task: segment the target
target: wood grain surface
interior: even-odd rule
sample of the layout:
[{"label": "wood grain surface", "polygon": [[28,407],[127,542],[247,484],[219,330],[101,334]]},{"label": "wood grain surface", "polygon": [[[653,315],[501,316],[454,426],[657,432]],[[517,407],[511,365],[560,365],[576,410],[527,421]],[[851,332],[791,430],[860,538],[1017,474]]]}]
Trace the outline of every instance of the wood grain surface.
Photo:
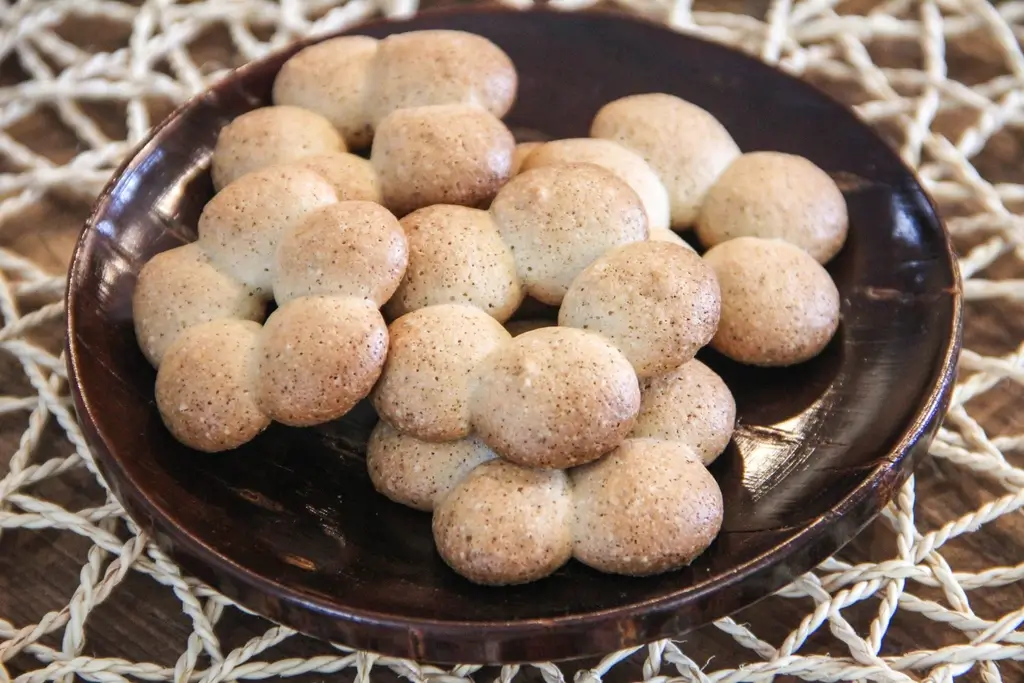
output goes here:
[{"label": "wood grain surface", "polygon": [[[13,531],[0,534],[0,615],[18,625],[36,622],[46,611],[64,604],[77,585],[88,542],[68,533]],[[132,576],[89,617],[85,652],[159,662],[172,666],[191,630],[171,592],[140,576]],[[66,268],[72,246],[89,209],[85,204],[50,197],[0,225],[0,246],[16,250],[60,274]],[[928,460],[918,470],[916,520],[921,529],[934,529],[958,515],[968,512],[1003,492],[947,470],[940,461]],[[1000,518],[978,533],[966,534],[944,546],[943,554],[957,571],[976,571],[995,566],[1018,564],[1024,555],[1024,517],[1018,514]],[[981,353],[1008,353],[1024,339],[1024,305],[999,304],[971,304],[966,310],[965,345]],[[1021,432],[1024,390],[1018,383],[1005,383],[970,404],[971,412],[993,437]],[[770,597],[735,617],[775,645],[811,610],[810,604]],[[891,623],[881,654],[938,647],[963,640],[940,626],[900,610]],[[999,133],[975,163],[988,180],[1024,183],[1024,156],[1019,131]],[[54,159],[66,159],[75,153],[75,141],[52,112],[44,111],[19,124],[10,134],[33,144]],[[716,668],[744,662],[752,653],[740,650],[729,636],[710,626],[686,637],[688,654],[700,663],[714,658]],[[46,483],[37,493],[75,509],[103,502],[89,474],[83,470]],[[853,563],[893,556],[894,536],[881,524],[874,524],[842,551],[842,558]],[[980,618],[996,618],[1006,613],[1006,605],[1024,605],[1024,584],[971,592],[971,605]],[[231,611],[217,627],[227,649],[266,630],[266,622]],[[967,51],[948,54],[952,77],[973,81],[992,75],[984,72],[989,61]],[[0,466],[15,452],[24,424],[23,415],[0,416]],[[0,382],[6,395],[32,394],[19,367],[7,356],[0,356]],[[83,22],[70,29],[81,42],[117,46],[126,36],[110,32],[108,27]],[[301,657],[323,653],[323,646],[306,638],[292,638],[272,652],[275,657]],[[64,455],[70,448],[59,429],[49,428],[36,460]],[[877,611],[877,598],[843,611],[862,634]],[[824,628],[814,636],[805,651],[840,652],[845,649]],[[1024,277],[1024,271],[1011,258],[988,269],[993,277]],[[229,64],[231,59],[218,36],[208,36],[202,48],[213,58]],[[1000,666],[1005,681],[1024,681],[1024,664],[1005,662]],[[123,125],[124,110],[111,106],[102,118],[114,131]],[[54,325],[52,331],[36,340],[55,350],[61,345],[61,326]],[[0,84],[10,84],[26,77],[7,63],[0,73]],[[614,680],[637,680],[641,658],[635,668],[617,667]],[[838,84],[821,83],[851,102],[859,97]],[[16,658],[7,665],[12,676],[24,671],[28,661]],[[764,3],[744,1],[737,4],[756,13]],[[906,56],[882,54],[878,57],[898,65]],[[965,121],[943,121],[951,132],[963,126]],[[394,676],[382,668],[375,675],[386,681]],[[567,674],[581,667],[579,662],[564,666]],[[915,585],[916,594],[929,598],[929,591]],[[333,680],[349,680],[349,672]]]}]

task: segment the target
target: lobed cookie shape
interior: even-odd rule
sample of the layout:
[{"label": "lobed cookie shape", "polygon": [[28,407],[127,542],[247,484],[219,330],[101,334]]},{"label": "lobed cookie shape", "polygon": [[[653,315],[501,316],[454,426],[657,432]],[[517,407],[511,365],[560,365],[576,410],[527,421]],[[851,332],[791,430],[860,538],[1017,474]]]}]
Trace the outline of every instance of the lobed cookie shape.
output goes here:
[{"label": "lobed cookie shape", "polygon": [[564,469],[596,459],[620,443],[633,427],[641,403],[638,380],[626,357],[603,337],[587,331],[561,327],[548,327],[524,333],[503,344],[476,367],[477,381],[470,405],[472,426],[481,439],[503,458],[526,467]]},{"label": "lobed cookie shape", "polygon": [[449,441],[465,437],[471,432],[471,398],[474,389],[476,368],[490,354],[504,345],[511,337],[499,323],[482,311],[470,306],[449,304],[421,308],[397,319],[390,326],[391,347],[381,378],[372,395],[373,404],[381,418],[403,433],[428,441]]},{"label": "lobed cookie shape", "polygon": [[211,172],[214,188],[219,190],[248,173],[314,155],[346,151],[345,143],[330,121],[312,111],[293,106],[272,106],[259,108],[243,114],[221,129],[212,155]]},{"label": "lobed cookie shape", "polygon": [[387,327],[376,306],[368,300],[351,297],[317,297],[291,299],[271,314],[264,327],[260,345],[258,395],[259,407],[274,420],[290,426],[308,426],[322,423],[345,414],[360,400],[368,395],[379,377],[387,355],[389,339]]},{"label": "lobed cookie shape", "polygon": [[445,562],[461,575],[477,583],[492,585],[503,585],[527,583],[549,575],[568,561],[573,550],[573,499],[567,474],[559,470],[540,470],[522,467],[496,458],[478,466],[459,482],[434,511],[432,527],[438,551]]},{"label": "lobed cookie shape", "polygon": [[164,423],[175,438],[186,445],[207,452],[217,452],[236,448],[251,440],[270,424],[270,419],[259,407],[257,401],[258,366],[261,326],[254,321],[225,319],[200,324],[186,330],[177,337],[168,349],[158,371],[155,389],[156,404]]},{"label": "lobed cookie shape", "polygon": [[679,442],[691,448],[705,466],[709,465],[725,450],[735,429],[736,407],[734,397],[725,383],[718,375],[699,360],[694,359],[668,373],[650,378],[641,384],[641,406],[631,438],[652,438]]},{"label": "lobed cookie shape", "polygon": [[509,57],[492,42],[476,34],[449,30],[424,30],[394,34],[381,40],[377,52],[370,66],[369,81],[371,85],[368,114],[376,126],[396,110],[440,104],[464,104],[479,107],[500,119],[511,109],[517,91],[517,73]]},{"label": "lobed cookie shape", "polygon": [[306,47],[285,62],[275,79],[273,87],[273,102],[277,105],[289,105],[309,110],[327,119],[336,129],[350,149],[359,149],[369,146],[373,136],[373,126],[368,106],[370,66],[378,51],[378,40],[365,36],[344,36],[331,39]]},{"label": "lobed cookie shape", "polygon": [[290,165],[308,169],[318,174],[332,186],[339,201],[366,201],[383,204],[380,182],[372,165],[368,160],[354,154],[344,153],[335,153],[304,157]]},{"label": "lobed cookie shape", "polygon": [[475,435],[449,442],[426,442],[398,432],[384,420],[380,420],[370,435],[367,447],[367,468],[375,489],[393,501],[422,511],[432,511],[466,475],[479,465],[495,458],[495,454]]},{"label": "lobed cookie shape", "polygon": [[263,322],[266,306],[265,298],[256,289],[247,286],[219,270],[197,244],[191,243],[160,253],[144,265],[139,274],[132,298],[132,307],[137,341],[148,361],[155,367],[159,366],[166,351],[178,335],[190,327],[206,322],[227,318]]},{"label": "lobed cookie shape", "polygon": [[198,224],[198,243],[216,265],[231,277],[269,298],[272,291],[272,265],[276,249],[285,233],[301,221],[311,212],[336,202],[336,194],[330,184],[318,174],[308,169],[286,165],[268,168],[248,174],[231,183],[209,201],[201,213]]},{"label": "lobed cookie shape", "polygon": [[[397,219],[378,203],[355,201],[331,203],[334,193],[326,181],[310,170],[286,165],[247,174],[213,198],[200,218],[200,240],[157,256],[144,267],[133,298],[136,334],[158,370],[157,385],[161,415],[171,432],[187,446],[209,452],[237,447],[260,432],[272,419],[293,426],[308,426],[339,418],[370,393],[382,371],[389,344],[387,325],[377,308],[394,293],[406,270],[408,248],[404,233]],[[272,290],[279,305],[263,326],[246,318],[263,319],[266,299]],[[206,319],[220,317],[227,328],[209,328]],[[188,391],[207,391],[201,407]],[[231,268],[255,285],[229,274]],[[194,332],[213,329],[219,337]],[[218,348],[216,340],[228,335]]]},{"label": "lobed cookie shape", "polygon": [[658,176],[646,161],[637,153],[613,141],[596,138],[576,138],[546,142],[535,149],[521,162],[520,171],[566,163],[591,163],[606,169],[628,184],[639,196],[646,212],[650,229],[668,229],[670,222],[669,199],[667,191]]},{"label": "lobed cookie shape", "polygon": [[669,242],[645,241],[614,248],[586,268],[572,283],[562,302],[558,317],[559,325],[589,330],[603,335],[628,359],[639,377],[645,378],[668,372],[692,359],[698,350],[710,342],[718,326],[721,304],[719,286],[714,271],[692,250]]},{"label": "lobed cookie shape", "polygon": [[820,353],[834,336],[840,320],[840,299],[836,287],[827,271],[807,252],[784,240],[740,237],[714,247],[704,254],[704,261],[715,271],[721,288],[722,310],[719,326],[711,345],[719,352],[739,362],[759,366],[788,366],[806,361]]},{"label": "lobed cookie shape", "polygon": [[605,169],[591,164],[567,164],[532,169],[518,175],[502,188],[491,204],[490,213],[502,238],[512,251],[519,275],[529,295],[546,304],[559,305],[575,277],[609,249],[624,244],[646,240],[648,236],[647,214],[637,194],[623,181]]},{"label": "lobed cookie shape", "polygon": [[516,97],[517,75],[511,60],[498,46],[483,37],[466,32],[449,30],[424,30],[396,34],[379,41],[365,36],[348,36],[331,39],[305,48],[285,62],[274,81],[273,98],[275,105],[289,105],[315,112],[334,126],[351,149],[367,147],[374,136],[374,131],[390,114],[401,109],[447,104],[472,105],[501,119],[510,109]]},{"label": "lobed cookie shape", "polygon": [[720,530],[723,519],[723,497],[717,482],[689,447],[679,442],[650,439],[629,439],[602,459],[570,472],[574,495],[573,556],[579,561],[600,571],[637,576],[647,576],[686,566],[710,545]]},{"label": "lobed cookie shape", "polygon": [[826,263],[836,255],[845,242],[848,230],[847,207],[843,195],[831,177],[807,159],[793,155],[775,152],[753,152],[741,156],[728,167],[709,191],[702,206],[695,233],[706,248],[739,237],[779,238],[804,249],[820,263]]},{"label": "lobed cookie shape", "polygon": [[696,220],[705,196],[722,172],[740,156],[740,150],[726,129],[708,111],[677,97],[660,92],[625,97],[607,104],[599,110],[591,126],[591,137],[613,140],[638,153],[655,171],[668,192],[672,227],[679,228],[690,227]]},{"label": "lobed cookie shape", "polygon": [[525,295],[511,251],[503,241],[488,213],[482,210],[452,205],[435,205],[414,211],[400,220],[409,244],[409,266],[397,291],[385,307],[386,314],[395,318],[422,307],[451,303],[465,304],[478,308],[500,322],[504,322],[517,310]]},{"label": "lobed cookie shape", "polygon": [[299,297],[317,295],[348,296],[369,300],[379,307],[394,294],[405,273],[409,258],[409,247],[402,227],[396,218],[379,204],[363,201],[346,201],[326,206],[311,213],[292,230],[285,234],[278,245],[274,260],[274,297],[279,306]]},{"label": "lobed cookie shape", "polygon": [[395,111],[382,120],[377,129],[370,159],[379,177],[384,205],[400,216],[420,208],[436,204],[455,204],[469,206],[486,205],[511,176],[512,157],[515,144],[513,136],[501,121],[479,106],[455,104],[425,106]]}]

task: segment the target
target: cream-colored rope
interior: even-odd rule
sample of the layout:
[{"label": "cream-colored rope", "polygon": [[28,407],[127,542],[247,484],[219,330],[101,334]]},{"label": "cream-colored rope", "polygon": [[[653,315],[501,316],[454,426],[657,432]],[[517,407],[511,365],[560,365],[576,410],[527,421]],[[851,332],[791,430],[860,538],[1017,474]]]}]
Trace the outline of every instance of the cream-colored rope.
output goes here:
[{"label": "cream-colored rope", "polygon": [[[1024,432],[991,434],[976,405],[993,392],[1024,388],[1024,339],[972,349],[968,316],[968,342],[953,405],[924,468],[905,485],[877,523],[895,539],[886,558],[851,565],[841,553],[771,597],[807,607],[788,634],[763,633],[740,614],[709,626],[731,638],[743,666],[720,667],[703,652],[698,636],[609,654],[591,668],[573,673],[548,663],[502,667],[491,679],[511,683],[527,674],[554,683],[572,676],[579,683],[598,683],[631,660],[637,676],[649,681],[769,682],[784,674],[817,681],[950,681],[969,672],[987,683],[1024,679],[1018,664],[1007,673],[1006,660],[1024,660],[1024,605],[1005,603],[998,615],[974,613],[971,593],[1024,581],[1024,565],[960,569],[948,563],[944,550],[1007,516],[1020,517],[1024,498]],[[0,454],[0,568],[27,559],[24,544],[3,544],[5,535],[52,531],[75,534],[87,541],[78,584],[61,604],[41,605],[39,619],[14,624],[0,611],[0,681],[71,681],[74,677],[104,683],[132,680],[215,683],[351,671],[360,683],[384,668],[412,681],[480,680],[481,667],[467,664],[446,670],[324,643],[318,655],[298,659],[275,656],[275,647],[298,636],[289,629],[267,623],[265,633],[228,650],[217,628],[224,612],[242,608],[179,570],[125,515],[117,502],[95,484],[105,502],[77,511],[43,495],[40,484],[95,467],[70,407],[63,361],[36,334],[62,317],[63,278],[10,249],[0,247],[0,352],[16,360],[31,391],[0,396],[0,418],[21,421],[22,434],[13,452]],[[621,5],[684,31],[733,45],[796,74],[842,88],[863,119],[896,133],[895,148],[919,173],[949,218],[949,228],[965,249],[961,260],[968,306],[1019,318],[1024,298],[1024,185],[984,176],[972,162],[1024,126],[1024,2],[989,3],[984,0],[895,0],[848,3],[831,0],[774,0],[763,17],[704,10],[686,0],[621,0]],[[8,237],[12,222],[49,195],[89,200],[152,122],[146,100],[178,104],[223,74],[227,64],[198,63],[191,47],[210,28],[223,28],[240,60],[255,58],[301,35],[335,30],[381,13],[398,18],[416,12],[416,0],[233,0],[146,0],[139,5],[107,0],[24,0],[0,10],[0,63],[16,62],[27,78],[0,90],[0,236]],[[93,654],[86,645],[86,626],[95,610],[132,574],[145,576],[173,593],[192,628],[175,661],[130,661],[114,651]],[[942,469],[1002,490],[1001,495],[982,495],[978,509],[923,526],[915,515],[917,484],[942,475]],[[58,163],[18,135],[19,125],[46,107],[78,141],[77,155]],[[116,49],[98,53],[63,36],[59,27],[88,18],[126,27],[130,36]],[[893,620],[911,614],[923,630],[944,629],[953,635],[937,650],[892,648],[885,636]],[[93,101],[124,105],[126,135],[117,140],[90,114]],[[963,82],[946,59],[967,54],[985,76],[981,82]],[[877,62],[882,45],[911,56],[909,65]],[[66,448],[40,448],[51,423],[64,433]],[[851,621],[847,608],[866,603],[875,611],[870,621]],[[593,0],[553,0],[552,4],[568,10],[590,6]],[[508,0],[511,6],[528,7],[532,0]],[[33,595],[31,584],[16,589]]]}]

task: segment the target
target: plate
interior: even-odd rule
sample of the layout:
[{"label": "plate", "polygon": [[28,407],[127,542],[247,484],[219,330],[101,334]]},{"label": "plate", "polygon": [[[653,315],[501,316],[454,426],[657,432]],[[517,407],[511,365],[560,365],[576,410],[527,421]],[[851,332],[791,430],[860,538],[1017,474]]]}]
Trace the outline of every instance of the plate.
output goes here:
[{"label": "plate", "polygon": [[706,352],[702,357],[725,378],[737,396],[739,427],[731,446],[712,468],[725,494],[725,522],[718,540],[686,570],[643,579],[604,575],[572,562],[547,580],[512,588],[477,587],[449,570],[434,551],[429,516],[391,503],[372,489],[363,462],[364,444],[376,417],[365,404],[335,423],[304,431],[277,426],[238,451],[213,456],[190,452],[163,428],[152,396],[155,375],[135,343],[129,299],[140,267],[156,253],[194,239],[198,214],[213,192],[207,168],[217,131],[236,116],[269,102],[273,76],[300,44],[245,66],[179,109],[153,132],[104,190],[78,244],[70,275],[67,302],[69,375],[80,420],[104,477],[132,517],[187,569],[248,608],[300,631],[358,648],[439,663],[555,660],[607,652],[683,632],[746,606],[811,568],[848,541],[881,510],[924,454],[948,402],[960,340],[961,294],[949,239],[915,176],[864,123],[816,89],[732,50],[640,21],[607,14],[460,9],[360,27],[357,32],[375,36],[416,29],[443,28],[472,31],[493,40],[511,56],[520,74],[518,101],[506,122],[523,135],[555,138],[584,136],[598,107],[624,95],[655,91],[674,93],[709,110],[727,127],[743,150],[777,150],[806,156],[835,177],[845,193],[851,222],[850,240],[829,267],[841,293],[843,322],[834,342],[815,360],[795,368],[768,371],[741,367]]}]

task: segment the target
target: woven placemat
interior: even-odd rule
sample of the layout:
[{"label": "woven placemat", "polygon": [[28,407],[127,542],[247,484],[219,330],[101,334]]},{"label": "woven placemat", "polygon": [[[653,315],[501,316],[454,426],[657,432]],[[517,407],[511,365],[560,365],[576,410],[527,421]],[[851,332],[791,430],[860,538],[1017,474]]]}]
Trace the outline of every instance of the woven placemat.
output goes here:
[{"label": "woven placemat", "polygon": [[[0,377],[0,671],[0,681],[220,681],[300,676],[316,680],[344,672],[360,681],[398,676],[414,681],[493,680],[627,680],[724,682],[784,680],[790,676],[823,681],[1024,681],[1024,591],[1014,584],[1024,578],[1024,456],[1021,401],[1024,389],[1024,230],[1020,130],[1024,123],[1023,2],[992,5],[982,0],[851,2],[832,0],[710,3],[715,12],[686,1],[632,0],[617,7],[666,21],[679,30],[737,46],[837,93],[880,130],[918,172],[941,206],[961,253],[967,305],[966,346],[952,408],[927,461],[873,526],[837,556],[754,608],[676,641],[663,641],[580,665],[439,668],[316,642],[257,618],[241,616],[234,603],[183,573],[130,521],[93,475],[92,459],[70,408],[61,351],[62,292],[70,232],[51,230],[53,222],[75,223],[119,160],[159,117],[232,67],[302,35],[341,28],[381,13],[401,17],[417,11],[415,0],[279,0],[143,0],[24,0],[0,9]],[[71,563],[78,582],[58,589],[48,577]],[[590,0],[561,0],[566,11],[590,6]]]}]

